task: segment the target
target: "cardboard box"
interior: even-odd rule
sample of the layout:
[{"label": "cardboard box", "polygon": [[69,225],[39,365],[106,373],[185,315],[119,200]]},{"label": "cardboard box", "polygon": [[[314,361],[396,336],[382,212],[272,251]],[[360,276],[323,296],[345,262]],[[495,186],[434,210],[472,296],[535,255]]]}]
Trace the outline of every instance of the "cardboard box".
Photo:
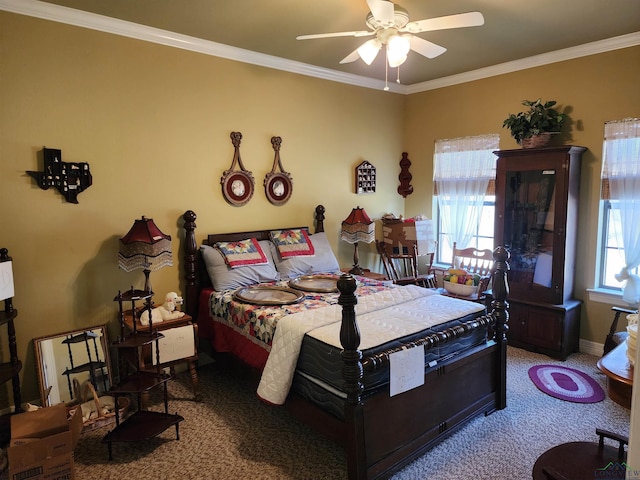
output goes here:
[{"label": "cardboard box", "polygon": [[11,438],[8,450],[9,472],[9,480],[32,480],[49,479],[70,480],[74,478],[73,452],[81,433],[82,427],[82,415],[78,411],[67,420],[67,407],[63,404],[11,416]]},{"label": "cardboard box", "polygon": [[402,221],[391,223],[382,223],[383,240],[392,247],[396,253],[409,253],[413,250],[413,245],[417,244],[418,255],[425,255],[435,251],[435,241],[433,229],[433,224],[431,220],[421,220],[417,221]]}]

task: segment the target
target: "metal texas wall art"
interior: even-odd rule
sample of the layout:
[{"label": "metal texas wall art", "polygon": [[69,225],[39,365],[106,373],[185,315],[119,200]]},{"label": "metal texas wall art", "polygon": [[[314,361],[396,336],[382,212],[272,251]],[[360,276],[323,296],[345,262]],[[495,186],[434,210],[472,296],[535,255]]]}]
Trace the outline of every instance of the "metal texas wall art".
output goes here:
[{"label": "metal texas wall art", "polygon": [[61,149],[50,149],[43,146],[44,166],[43,171],[27,171],[27,173],[37,181],[39,187],[46,190],[53,186],[63,195],[68,202],[78,204],[77,195],[82,192],[92,185],[92,176],[89,168],[89,164],[85,162],[62,162]]}]

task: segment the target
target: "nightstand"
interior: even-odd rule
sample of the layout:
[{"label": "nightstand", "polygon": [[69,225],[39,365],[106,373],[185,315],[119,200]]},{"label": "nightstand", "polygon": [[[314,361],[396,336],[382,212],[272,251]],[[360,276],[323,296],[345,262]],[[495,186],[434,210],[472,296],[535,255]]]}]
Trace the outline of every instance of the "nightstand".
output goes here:
[{"label": "nightstand", "polygon": [[[195,401],[200,401],[199,384],[195,363],[198,358],[197,352],[198,338],[198,326],[192,322],[192,317],[186,314],[179,318],[153,323],[153,329],[159,331],[163,331],[165,335],[164,339],[160,340],[161,361],[160,366],[163,368],[169,368],[172,376],[175,374],[175,365],[186,362],[190,373],[193,389]],[[189,352],[193,351],[193,354],[188,353],[184,356],[178,358],[168,349],[168,345],[162,345],[163,340],[168,342],[172,337],[171,333],[177,335],[190,329],[176,330],[182,327],[191,327],[193,334],[193,350],[189,347]],[[139,363],[138,368],[141,370],[154,370],[156,367],[152,360],[155,354],[151,346],[144,347],[141,355],[139,357]],[[125,325],[131,331],[133,331],[133,317],[130,310],[124,313]],[[138,318],[136,318],[136,330],[140,332],[148,331],[149,327],[141,324]],[[167,361],[162,361],[162,356],[168,351],[168,354],[173,356]]]}]

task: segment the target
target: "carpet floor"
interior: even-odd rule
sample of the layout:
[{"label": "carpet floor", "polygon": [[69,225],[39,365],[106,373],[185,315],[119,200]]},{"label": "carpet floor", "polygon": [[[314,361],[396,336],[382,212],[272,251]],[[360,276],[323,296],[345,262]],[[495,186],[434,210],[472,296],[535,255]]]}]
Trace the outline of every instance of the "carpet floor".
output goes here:
[{"label": "carpet floor", "polygon": [[[233,479],[240,478],[263,479],[346,479],[345,456],[341,448],[310,430],[290,416],[284,409],[262,404],[254,392],[255,379],[238,376],[236,372],[211,364],[198,369],[203,402],[192,402],[190,379],[186,373],[180,373],[169,383],[170,411],[180,413],[185,419],[180,425],[180,440],[176,441],[174,428],[147,442],[113,444],[113,461],[108,460],[107,446],[100,442],[110,427],[105,427],[83,434],[76,450],[76,479]],[[461,430],[395,475],[392,480],[436,479],[441,480],[481,479],[528,480],[537,457],[551,447],[564,442],[597,440],[595,428],[604,428],[627,436],[629,432],[630,411],[606,398],[599,403],[581,404],[563,401],[542,393],[528,377],[528,368],[539,363],[564,365],[587,373],[606,390],[606,377],[596,369],[596,357],[584,354],[572,354],[566,362],[557,362],[545,356],[508,347],[507,408],[486,417],[478,417]],[[154,393],[151,402],[162,402]]]}]

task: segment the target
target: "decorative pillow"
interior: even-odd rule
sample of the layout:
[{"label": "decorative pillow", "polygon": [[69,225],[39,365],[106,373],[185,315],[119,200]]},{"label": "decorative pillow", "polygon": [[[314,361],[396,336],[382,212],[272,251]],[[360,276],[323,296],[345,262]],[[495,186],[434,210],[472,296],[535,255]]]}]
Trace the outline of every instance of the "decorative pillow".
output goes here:
[{"label": "decorative pillow", "polygon": [[286,258],[298,256],[311,256],[315,254],[314,246],[306,230],[302,229],[294,229],[290,230],[281,230],[271,231],[270,234],[271,239],[276,246],[282,258]]},{"label": "decorative pillow", "polygon": [[271,242],[269,242],[270,253],[273,257],[277,271],[281,279],[289,279],[297,277],[301,275],[307,275],[317,273],[335,273],[341,271],[338,262],[330,246],[325,233],[321,232],[310,236],[313,243],[315,252],[315,256],[299,256],[282,258],[278,251],[277,247]]},{"label": "decorative pillow", "polygon": [[263,264],[267,263],[267,259],[256,238],[252,238],[235,242],[217,242],[215,246],[223,255],[227,264],[232,268],[242,267],[242,266]]},{"label": "decorative pillow", "polygon": [[217,249],[203,244],[200,248],[213,288],[217,291],[235,289],[261,283],[271,282],[279,280],[279,275],[275,268],[272,255],[269,249],[272,242],[266,240],[258,242],[267,258],[268,264],[249,265],[242,268],[237,268],[233,269],[228,266],[221,252]]}]

